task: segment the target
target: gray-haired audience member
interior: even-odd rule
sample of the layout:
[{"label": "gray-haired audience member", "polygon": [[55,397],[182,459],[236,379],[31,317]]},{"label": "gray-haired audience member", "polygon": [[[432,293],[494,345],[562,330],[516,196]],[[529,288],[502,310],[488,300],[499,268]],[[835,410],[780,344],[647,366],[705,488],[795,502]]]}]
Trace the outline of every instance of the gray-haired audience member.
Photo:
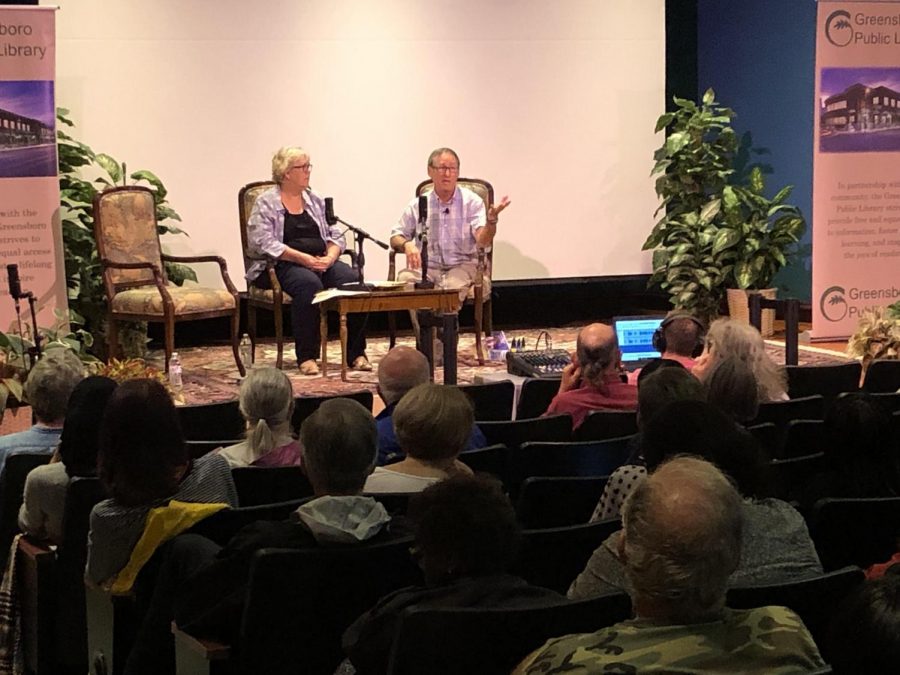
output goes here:
[{"label": "gray-haired audience member", "polygon": [[744,360],[730,355],[714,362],[705,376],[707,391],[707,400],[737,422],[746,423],[756,418],[759,410],[759,387],[751,366]]},{"label": "gray-haired audience member", "polygon": [[682,457],[667,462],[638,487],[626,503],[623,520],[624,528],[618,552],[628,575],[635,618],[590,634],[572,635],[551,640],[524,660],[515,672],[532,674],[576,670],[583,672],[687,672],[798,673],[815,671],[825,665],[801,618],[785,607],[765,607],[748,610],[732,610],[725,607],[726,589],[731,575],[737,568],[742,552],[742,499],[736,490],[715,466],[698,458]]},{"label": "gray-haired audience member", "polygon": [[82,363],[72,350],[57,348],[47,350],[30,372],[24,386],[25,401],[31,406],[36,422],[30,429],[0,437],[0,472],[8,455],[21,453],[39,453],[52,454],[59,442],[69,397],[77,384],[85,377],[85,371]]},{"label": "gray-haired audience member", "polygon": [[300,446],[291,434],[291,421],[294,408],[293,390],[290,380],[281,370],[271,367],[253,367],[241,384],[239,392],[239,406],[246,423],[246,441],[219,450],[231,467],[250,466],[286,466],[301,464]]}]

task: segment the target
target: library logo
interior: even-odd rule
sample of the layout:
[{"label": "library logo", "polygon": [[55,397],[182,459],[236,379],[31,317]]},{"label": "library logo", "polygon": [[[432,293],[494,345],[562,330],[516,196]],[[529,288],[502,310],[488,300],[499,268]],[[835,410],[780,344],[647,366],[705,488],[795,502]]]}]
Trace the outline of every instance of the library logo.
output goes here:
[{"label": "library logo", "polygon": [[845,288],[838,286],[832,286],[825,290],[820,299],[820,312],[826,319],[832,322],[837,322],[843,320],[846,316],[848,312],[848,306],[845,297]]},{"label": "library logo", "polygon": [[843,47],[849,45],[853,38],[853,31],[850,19],[850,13],[845,10],[836,10],[829,15],[825,23],[825,34],[827,39],[834,45],[838,47]]}]

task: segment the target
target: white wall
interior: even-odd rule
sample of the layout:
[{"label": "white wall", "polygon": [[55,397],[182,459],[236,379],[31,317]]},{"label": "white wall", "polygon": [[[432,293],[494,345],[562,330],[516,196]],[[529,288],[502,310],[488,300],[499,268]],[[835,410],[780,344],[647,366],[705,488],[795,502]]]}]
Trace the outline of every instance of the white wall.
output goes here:
[{"label": "white wall", "polygon": [[[217,253],[225,256],[238,287],[243,288],[236,194],[243,183],[267,178],[272,151],[285,144],[302,144],[311,154],[313,188],[334,198],[337,215],[385,239],[418,182],[424,178],[428,152],[439,145],[453,146],[462,158],[462,174],[490,179],[499,197],[508,193],[513,203],[502,216],[496,244],[495,279],[517,279],[631,274],[649,271],[649,259],[639,248],[652,225],[656,201],[649,172],[660,137],[652,135],[655,120],[664,108],[664,0],[458,0],[452,3],[429,0],[58,0],[58,105],[71,109],[81,141],[128,163],[129,169],[150,168],[162,178],[191,238],[171,238],[172,253]],[[367,276],[372,279],[386,276],[386,255],[369,242]]]}]

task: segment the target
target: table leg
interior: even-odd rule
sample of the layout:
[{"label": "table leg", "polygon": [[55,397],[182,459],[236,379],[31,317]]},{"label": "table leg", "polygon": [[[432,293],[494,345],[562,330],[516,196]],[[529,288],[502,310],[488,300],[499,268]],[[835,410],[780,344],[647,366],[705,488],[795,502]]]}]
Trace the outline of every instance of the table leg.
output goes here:
[{"label": "table leg", "polygon": [[458,312],[443,313],[443,352],[444,384],[451,384],[455,385],[457,382],[457,360],[458,326]]},{"label": "table leg", "polygon": [[341,352],[341,378],[345,383],[347,380],[347,370],[348,366],[347,361],[347,345],[348,341],[347,320],[347,314],[343,310],[340,314],[340,330]]},{"label": "table leg", "polygon": [[419,351],[425,356],[429,363],[430,375],[431,380],[434,380],[433,328],[430,321],[431,317],[430,311],[423,311],[417,310],[419,327],[418,344]]},{"label": "table leg", "polygon": [[320,306],[320,330],[321,352],[321,373],[322,377],[327,377],[327,344],[328,340],[327,323],[327,311],[323,302]]}]

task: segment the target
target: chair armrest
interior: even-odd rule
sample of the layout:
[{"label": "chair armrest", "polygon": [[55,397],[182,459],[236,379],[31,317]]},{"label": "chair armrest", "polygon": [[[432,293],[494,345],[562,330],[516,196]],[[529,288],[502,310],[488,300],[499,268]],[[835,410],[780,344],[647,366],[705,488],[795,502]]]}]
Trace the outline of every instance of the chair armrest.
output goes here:
[{"label": "chair armrest", "polygon": [[234,296],[236,303],[238,293],[228,274],[226,261],[220,256],[210,255],[188,256],[175,256],[167,254],[161,256],[164,261],[183,263],[192,263],[213,262],[218,264],[221,272],[222,278],[227,290]]},{"label": "chair armrest", "polygon": [[19,540],[18,549],[19,553],[30,558],[36,558],[42,555],[51,555],[55,557],[55,551],[48,542],[39,541],[35,541],[26,536],[22,536]]},{"label": "chair armrest", "polygon": [[205,672],[201,669],[190,668],[183,670],[181,666],[186,663],[197,663],[227,660],[231,658],[231,647],[228,645],[195,637],[181,630],[176,623],[172,621],[171,630],[175,639],[176,657],[179,667],[177,671],[180,675],[184,673],[189,674],[197,672]]}]

